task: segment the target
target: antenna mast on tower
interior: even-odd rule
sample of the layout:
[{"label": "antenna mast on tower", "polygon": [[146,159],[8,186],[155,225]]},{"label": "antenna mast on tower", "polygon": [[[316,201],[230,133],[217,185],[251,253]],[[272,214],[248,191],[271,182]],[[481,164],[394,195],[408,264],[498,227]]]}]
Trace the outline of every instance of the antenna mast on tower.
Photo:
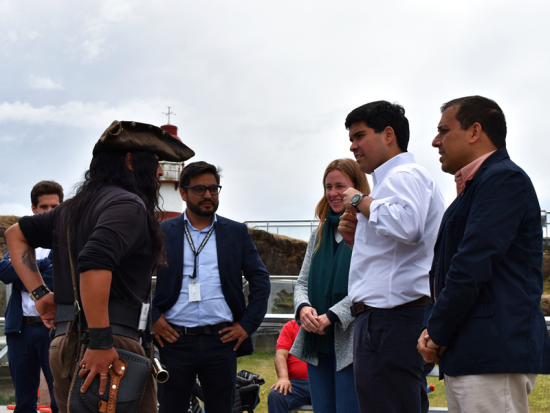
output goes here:
[{"label": "antenna mast on tower", "polygon": [[166,113],[163,112],[164,115],[167,115],[168,119],[167,125],[168,124],[170,124],[170,115],[176,115],[175,113],[171,112],[171,107],[167,106],[168,110],[168,112]]}]

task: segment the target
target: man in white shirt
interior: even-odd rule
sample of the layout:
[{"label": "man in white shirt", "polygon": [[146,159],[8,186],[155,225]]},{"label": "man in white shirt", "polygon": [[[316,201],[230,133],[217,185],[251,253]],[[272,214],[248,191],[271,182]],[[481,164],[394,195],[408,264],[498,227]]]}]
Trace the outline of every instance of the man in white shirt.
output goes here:
[{"label": "man in white shirt", "polygon": [[[24,413],[36,413],[37,405],[37,394],[40,382],[40,370],[43,370],[50,392],[52,413],[58,413],[58,408],[54,397],[53,386],[53,379],[49,363],[49,351],[50,343],[49,330],[43,323],[32,299],[14,269],[7,253],[0,262],[0,280],[6,284],[12,284],[13,290],[6,311],[6,322],[5,331],[8,348],[8,358],[11,376],[14,384],[16,404],[15,412]],[[46,212],[58,206],[63,200],[63,187],[54,181],[41,181],[34,186],[31,192],[32,212],[36,214]],[[48,287],[53,291],[52,280],[52,269],[49,249],[36,248],[35,252],[37,265]]]},{"label": "man in white shirt", "polygon": [[413,155],[407,152],[409,137],[409,127],[403,106],[382,101],[368,103],[354,110],[347,116],[345,124],[352,144],[350,148],[363,172],[372,174],[374,186],[369,197],[350,187],[343,195],[347,213],[342,216],[339,231],[353,249],[348,290],[353,305],[350,311],[357,318],[354,340],[354,375],[361,412],[428,412],[428,404],[424,375],[425,363],[416,350],[416,343],[422,323],[425,306],[430,300],[428,273],[433,256],[433,249],[439,225],[445,209],[444,200],[437,186],[426,169],[415,163]]}]

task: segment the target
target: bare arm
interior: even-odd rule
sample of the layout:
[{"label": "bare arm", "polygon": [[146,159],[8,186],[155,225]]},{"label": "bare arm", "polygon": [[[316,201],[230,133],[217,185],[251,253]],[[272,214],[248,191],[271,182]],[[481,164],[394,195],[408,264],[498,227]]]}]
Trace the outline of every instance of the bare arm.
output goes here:
[{"label": "bare arm", "polygon": [[292,393],[292,385],[289,380],[287,362],[289,354],[289,351],[284,349],[277,349],[274,362],[276,371],[277,372],[278,380],[270,389],[278,390],[286,396],[288,392]]},{"label": "bare arm", "polygon": [[36,262],[35,249],[30,246],[19,227],[19,224],[14,224],[5,232],[5,236],[8,246],[11,261],[14,268],[19,277],[29,292],[44,284],[44,281],[38,269]]},{"label": "bare arm", "polygon": [[[110,326],[108,311],[108,305],[112,275],[111,271],[105,270],[90,270],[80,274],[80,288],[82,305],[88,324],[89,328],[104,328]],[[80,391],[85,392],[95,376],[99,374],[104,374],[100,379],[100,386],[99,393],[103,395],[107,380],[106,375],[109,370],[111,363],[114,371],[119,375],[122,373],[121,366],[116,349],[113,347],[105,350],[94,349],[87,349],[80,364],[81,367],[86,366],[79,373],[80,377],[88,375]]]},{"label": "bare arm", "polygon": [[111,271],[105,270],[90,270],[80,274],[80,291],[82,304],[89,328],[103,328],[110,326],[108,311],[108,305],[112,275]]},{"label": "bare arm", "polygon": [[[13,267],[28,291],[31,292],[45,283],[38,269],[36,262],[35,249],[30,246],[25,237],[18,224],[14,224],[4,233]],[[52,328],[55,317],[56,305],[53,300],[53,293],[48,293],[35,302],[36,308],[47,328]]]}]

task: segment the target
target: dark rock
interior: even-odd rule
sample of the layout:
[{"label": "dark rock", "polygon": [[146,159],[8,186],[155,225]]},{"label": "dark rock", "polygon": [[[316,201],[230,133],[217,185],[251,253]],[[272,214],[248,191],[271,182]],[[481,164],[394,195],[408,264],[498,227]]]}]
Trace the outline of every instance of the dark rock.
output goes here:
[{"label": "dark rock", "polygon": [[[17,222],[18,217],[12,216],[0,216],[0,252],[1,254],[0,258],[1,260],[7,251],[7,247],[4,234],[9,227]],[[6,298],[6,287],[4,283],[0,282],[0,317],[4,316],[7,303]]]},{"label": "dark rock", "polygon": [[12,225],[18,222],[19,217],[13,216],[0,216],[0,252],[3,258],[3,256],[7,251],[7,247],[4,235],[5,231]]},{"label": "dark rock", "polygon": [[543,254],[543,268],[542,266],[543,273],[543,277],[545,285],[549,285],[547,284],[550,283],[550,254]]},{"label": "dark rock", "polygon": [[270,233],[262,230],[248,228],[261,258],[268,271],[272,275],[298,275],[300,271],[307,247],[307,242],[280,235]]},{"label": "dark rock", "polygon": [[544,314],[544,316],[550,316],[550,294],[543,294],[541,300],[541,308]]}]

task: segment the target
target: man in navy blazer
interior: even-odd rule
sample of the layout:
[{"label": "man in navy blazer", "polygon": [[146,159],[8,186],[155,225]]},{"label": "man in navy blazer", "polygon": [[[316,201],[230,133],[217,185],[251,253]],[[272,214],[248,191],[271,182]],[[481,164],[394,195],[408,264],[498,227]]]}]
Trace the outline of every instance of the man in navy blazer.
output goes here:
[{"label": "man in navy blazer", "polygon": [[[8,252],[0,262],[0,280],[6,284],[12,284],[12,292],[5,312],[6,316],[5,332],[8,349],[8,358],[11,376],[14,384],[16,404],[15,413],[32,413],[36,412],[38,398],[37,394],[40,383],[40,369],[44,372],[51,399],[51,409],[53,413],[58,413],[58,408],[54,397],[53,378],[49,363],[50,331],[43,323],[25,287],[13,267]],[[45,212],[57,207],[63,200],[63,189],[59,184],[53,181],[41,181],[34,186],[31,192],[31,207],[34,214]],[[51,257],[51,251],[39,248],[35,250],[37,266],[46,284],[53,292]]]},{"label": "man in navy blazer", "polygon": [[[205,399],[205,411],[211,413],[232,411],[235,395],[236,369],[236,357],[253,353],[251,336],[260,325],[266,313],[270,287],[269,275],[256,249],[246,226],[215,214],[219,203],[220,181],[219,169],[204,162],[195,162],[186,166],[180,175],[180,194],[188,206],[184,214],[160,223],[165,235],[166,265],[158,268],[156,289],[153,301],[153,329],[160,347],[160,358],[171,376],[168,382],[159,385],[160,412],[172,412],[181,410],[182,403],[190,399],[196,376],[198,375]],[[242,275],[249,283],[248,307],[243,292]]]},{"label": "man in navy blazer", "polygon": [[550,340],[540,305],[542,290],[542,234],[540,208],[535,190],[527,174],[511,160],[505,147],[506,125],[504,114],[495,101],[478,96],[454,99],[441,107],[442,117],[433,144],[439,151],[442,170],[455,176],[458,196],[445,212],[437,238],[430,280],[432,299],[425,314],[424,329],[418,343],[418,349],[427,361],[439,360],[440,370],[444,376],[449,412],[468,412],[489,411],[528,412],[528,396],[534,386],[537,374],[550,374]]}]

